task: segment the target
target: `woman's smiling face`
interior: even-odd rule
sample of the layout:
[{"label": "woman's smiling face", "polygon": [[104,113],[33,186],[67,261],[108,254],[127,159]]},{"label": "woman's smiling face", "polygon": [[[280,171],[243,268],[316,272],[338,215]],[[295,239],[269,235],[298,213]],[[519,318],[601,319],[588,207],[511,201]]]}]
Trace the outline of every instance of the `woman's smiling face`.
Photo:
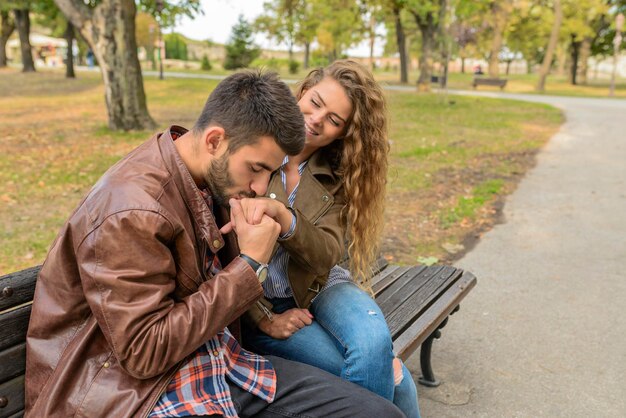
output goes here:
[{"label": "woman's smiling face", "polygon": [[304,116],[306,136],[305,146],[309,147],[320,148],[329,144],[342,135],[346,130],[348,121],[352,112],[352,104],[343,87],[335,80],[327,76],[317,84],[304,92],[298,103],[301,110]]}]

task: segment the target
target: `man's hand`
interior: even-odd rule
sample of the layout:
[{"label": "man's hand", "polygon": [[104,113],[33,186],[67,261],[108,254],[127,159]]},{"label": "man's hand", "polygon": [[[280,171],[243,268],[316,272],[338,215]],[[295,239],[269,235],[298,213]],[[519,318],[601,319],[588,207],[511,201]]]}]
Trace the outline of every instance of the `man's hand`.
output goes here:
[{"label": "man's hand", "polygon": [[259,329],[268,335],[276,339],[287,339],[297,331],[302,328],[312,323],[313,317],[308,309],[292,308],[281,314],[273,314],[273,320],[271,321],[265,316],[258,324]]},{"label": "man's hand", "polygon": [[235,199],[230,199],[231,225],[236,233],[239,246],[241,253],[244,253],[259,262],[264,263],[268,262],[281,229],[279,224],[267,215],[262,216],[257,224],[253,224],[247,221],[241,205],[239,201]]}]

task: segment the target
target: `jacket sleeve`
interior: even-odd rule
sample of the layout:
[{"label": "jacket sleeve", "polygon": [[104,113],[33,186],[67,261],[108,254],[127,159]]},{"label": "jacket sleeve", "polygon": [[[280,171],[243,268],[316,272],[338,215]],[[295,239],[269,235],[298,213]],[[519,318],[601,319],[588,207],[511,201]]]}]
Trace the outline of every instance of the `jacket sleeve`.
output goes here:
[{"label": "jacket sleeve", "polygon": [[88,236],[79,248],[78,254],[81,279],[85,295],[93,313],[122,368],[137,379],[149,378],[163,373],[187,356],[237,318],[262,295],[262,289],[254,272],[246,262],[237,257],[212,279],[200,285],[198,291],[179,301],[173,300],[177,267],[170,246],[178,232],[164,216],[156,212],[144,210],[131,210],[111,215]]},{"label": "jacket sleeve", "polygon": [[345,204],[344,190],[342,185],[334,195],[332,204],[324,214],[317,220],[309,220],[299,210],[295,210],[296,215],[296,225],[294,233],[289,237],[278,242],[288,251],[291,258],[297,262],[307,270],[316,275],[325,275],[337,264],[341,261],[345,252],[345,245],[344,240],[346,223],[342,211]]}]

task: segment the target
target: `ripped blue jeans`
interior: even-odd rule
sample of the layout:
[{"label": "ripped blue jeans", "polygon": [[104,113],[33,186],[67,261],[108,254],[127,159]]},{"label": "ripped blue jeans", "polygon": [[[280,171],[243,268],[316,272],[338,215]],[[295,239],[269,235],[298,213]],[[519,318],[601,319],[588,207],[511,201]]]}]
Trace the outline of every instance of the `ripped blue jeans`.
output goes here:
[{"label": "ripped blue jeans", "polygon": [[[401,409],[408,418],[419,418],[419,414],[416,387],[408,369],[403,365],[403,380],[398,386],[394,385],[392,362],[394,358],[390,333],[380,308],[369,295],[354,284],[346,282],[335,285],[327,289],[315,298],[310,308],[315,321],[284,340],[275,339],[256,329],[244,327],[243,339],[246,345],[259,354],[274,355],[315,366],[359,385],[393,402]],[[274,307],[274,313],[281,313],[296,306],[293,298],[270,299]]]}]

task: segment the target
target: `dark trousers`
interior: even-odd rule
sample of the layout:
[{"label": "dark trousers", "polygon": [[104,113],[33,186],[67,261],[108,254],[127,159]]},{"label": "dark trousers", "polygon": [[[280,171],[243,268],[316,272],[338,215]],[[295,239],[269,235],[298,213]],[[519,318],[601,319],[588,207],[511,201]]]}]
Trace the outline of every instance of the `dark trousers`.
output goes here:
[{"label": "dark trousers", "polygon": [[400,418],[404,417],[401,411],[389,401],[361,387],[315,367],[272,356],[264,356],[273,364],[277,377],[277,390],[274,402],[270,404],[228,382],[233,402],[240,417],[276,418],[281,417],[299,418],[328,417],[338,417],[352,418],[357,417]]}]

